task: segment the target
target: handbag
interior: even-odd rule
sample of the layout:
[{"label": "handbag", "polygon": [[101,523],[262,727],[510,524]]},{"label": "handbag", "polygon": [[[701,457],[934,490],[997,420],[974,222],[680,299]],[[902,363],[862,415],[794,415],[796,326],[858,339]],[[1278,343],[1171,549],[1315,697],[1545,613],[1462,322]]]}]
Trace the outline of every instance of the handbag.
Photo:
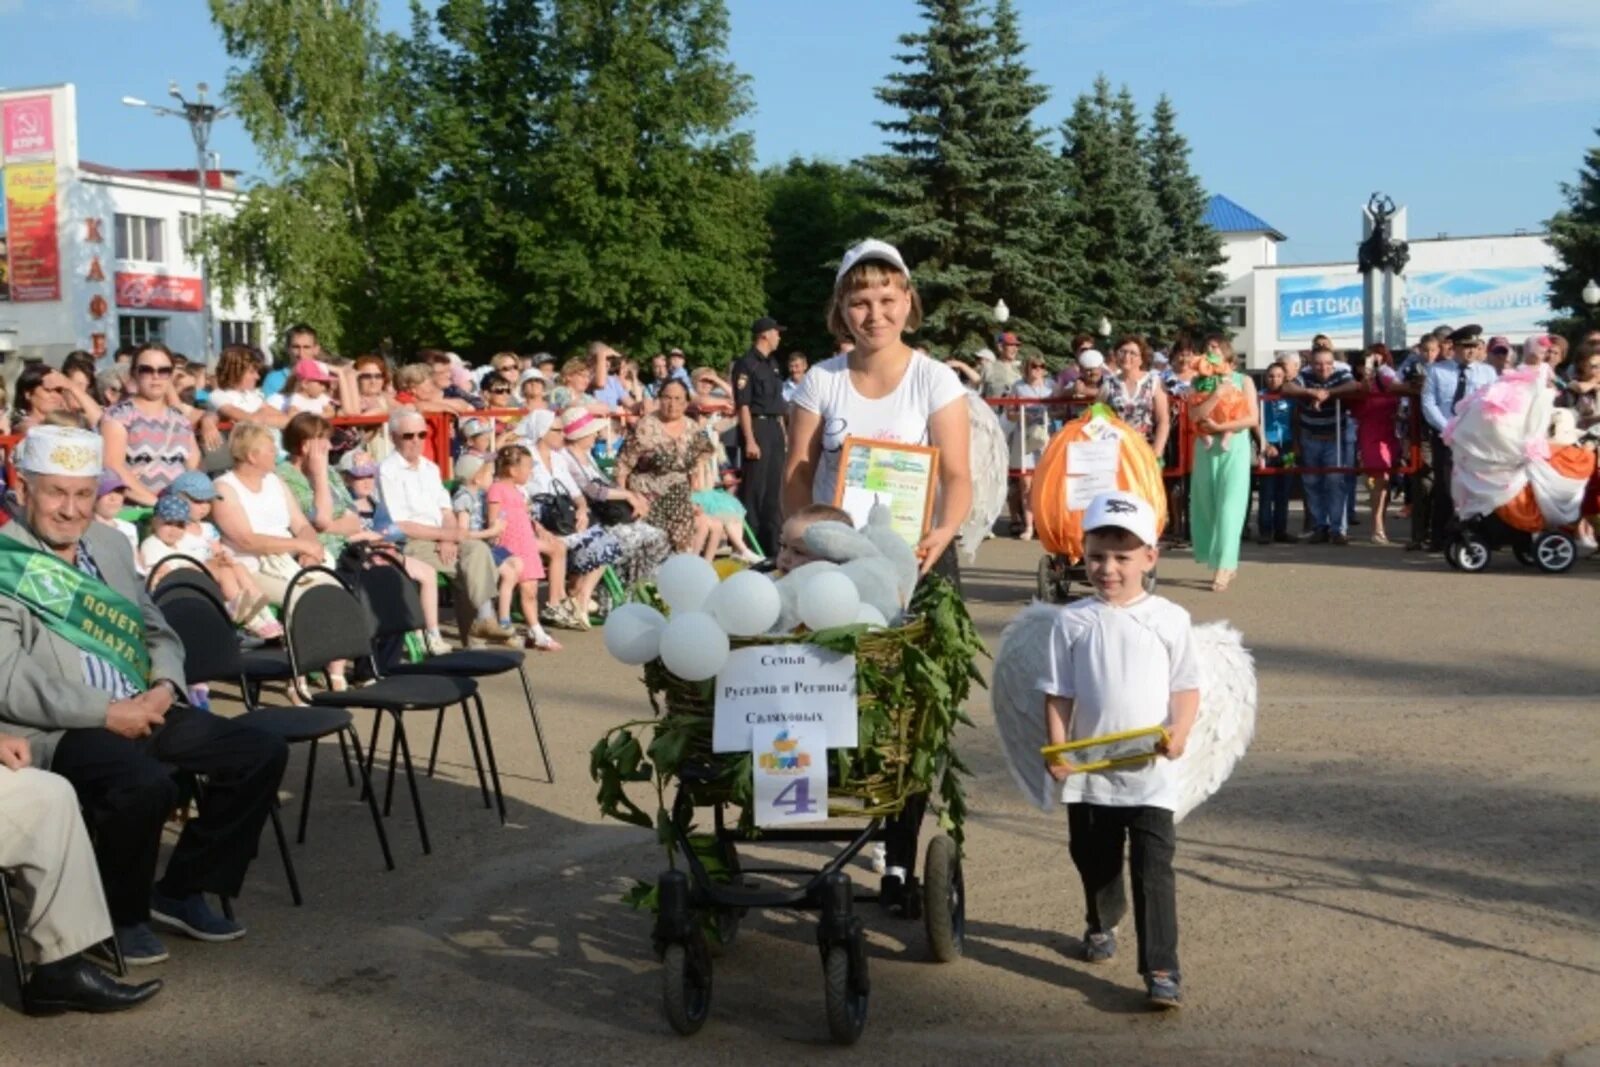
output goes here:
[{"label": "handbag", "polygon": [[633,507],[629,501],[620,499],[595,501],[591,503],[591,514],[598,525],[605,526],[622,525],[634,521],[635,515]]},{"label": "handbag", "polygon": [[555,492],[536,494],[532,501],[537,513],[539,523],[553,534],[564,537],[577,532],[578,518],[576,504],[562,483],[554,480],[552,486]]}]

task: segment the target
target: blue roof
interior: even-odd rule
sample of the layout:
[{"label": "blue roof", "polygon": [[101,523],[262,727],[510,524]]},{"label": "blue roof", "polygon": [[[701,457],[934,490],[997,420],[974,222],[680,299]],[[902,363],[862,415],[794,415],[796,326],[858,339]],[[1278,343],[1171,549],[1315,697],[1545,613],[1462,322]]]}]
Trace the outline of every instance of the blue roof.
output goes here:
[{"label": "blue roof", "polygon": [[1225,196],[1213,195],[1209,203],[1203,220],[1220,233],[1240,233],[1263,232],[1280,241],[1287,239],[1285,235],[1264,220]]}]

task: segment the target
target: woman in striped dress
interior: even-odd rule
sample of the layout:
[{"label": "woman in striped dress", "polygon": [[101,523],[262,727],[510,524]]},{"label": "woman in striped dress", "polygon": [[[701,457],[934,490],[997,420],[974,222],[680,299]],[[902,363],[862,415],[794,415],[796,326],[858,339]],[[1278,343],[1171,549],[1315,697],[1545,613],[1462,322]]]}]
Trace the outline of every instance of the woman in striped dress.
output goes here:
[{"label": "woman in striped dress", "polygon": [[100,429],[105,442],[105,466],[126,481],[128,503],[152,506],[159,494],[186,470],[199,468],[200,448],[188,416],[174,404],[173,384],[174,362],[171,351],[161,344],[146,344],[135,353],[131,366],[133,393],[105,411]]}]

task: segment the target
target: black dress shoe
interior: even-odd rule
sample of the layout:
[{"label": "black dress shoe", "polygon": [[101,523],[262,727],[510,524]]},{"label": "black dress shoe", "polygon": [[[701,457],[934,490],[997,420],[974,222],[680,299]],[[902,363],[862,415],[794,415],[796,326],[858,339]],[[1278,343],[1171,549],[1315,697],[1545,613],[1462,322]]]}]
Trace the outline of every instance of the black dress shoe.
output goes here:
[{"label": "black dress shoe", "polygon": [[28,1015],[48,1015],[71,1011],[94,1013],[109,1013],[130,1009],[148,1000],[161,990],[163,982],[157,979],[135,985],[121,983],[79,955],[64,960],[38,966],[24,989],[23,1002]]}]

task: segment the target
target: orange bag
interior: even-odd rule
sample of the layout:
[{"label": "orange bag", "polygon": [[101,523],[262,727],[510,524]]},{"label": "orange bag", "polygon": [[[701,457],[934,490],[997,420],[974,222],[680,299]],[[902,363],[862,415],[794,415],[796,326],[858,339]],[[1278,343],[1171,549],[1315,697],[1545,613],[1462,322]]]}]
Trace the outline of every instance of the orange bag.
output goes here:
[{"label": "orange bag", "polygon": [[1155,509],[1158,533],[1164,529],[1167,520],[1166,497],[1160,465],[1151,447],[1142,434],[1101,405],[1095,405],[1067,424],[1050,440],[1033,472],[1031,501],[1036,533],[1048,553],[1065,556],[1074,565],[1083,558],[1082,512],[1067,509],[1067,487],[1069,444],[1091,439],[1086,430],[1088,423],[1097,416],[1116,431],[1121,438],[1117,477],[1118,488],[1143,497]]},{"label": "orange bag", "polygon": [[[1531,485],[1525,485],[1516,496],[1495,510],[1501,520],[1514,529],[1528,533],[1536,533],[1546,529],[1549,525],[1541,512]],[[1569,445],[1552,448],[1549,463],[1557,474],[1576,480],[1587,480],[1595,473],[1596,455],[1581,447]]]}]

